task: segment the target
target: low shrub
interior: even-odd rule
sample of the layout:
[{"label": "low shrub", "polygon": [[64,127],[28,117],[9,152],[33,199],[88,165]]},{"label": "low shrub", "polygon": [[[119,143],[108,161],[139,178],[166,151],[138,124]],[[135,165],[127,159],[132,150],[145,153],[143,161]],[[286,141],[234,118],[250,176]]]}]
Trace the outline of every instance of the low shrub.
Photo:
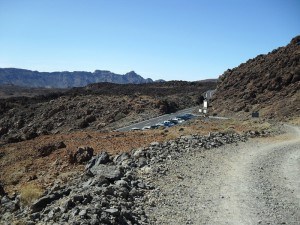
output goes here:
[{"label": "low shrub", "polygon": [[20,199],[22,204],[26,206],[31,204],[36,200],[42,195],[43,191],[39,186],[33,183],[28,183],[30,184],[25,184],[20,190]]}]

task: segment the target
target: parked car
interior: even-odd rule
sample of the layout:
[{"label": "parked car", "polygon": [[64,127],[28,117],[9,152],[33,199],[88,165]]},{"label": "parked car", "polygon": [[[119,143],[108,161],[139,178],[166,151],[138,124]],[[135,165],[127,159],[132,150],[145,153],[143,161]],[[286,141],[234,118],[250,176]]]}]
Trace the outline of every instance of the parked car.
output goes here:
[{"label": "parked car", "polygon": [[152,129],[157,129],[159,127],[157,125],[153,125],[149,127]]},{"label": "parked car", "polygon": [[182,119],[180,119],[179,118],[178,123],[182,123],[186,121]]},{"label": "parked car", "polygon": [[145,126],[141,129],[143,130],[147,130],[151,129],[151,126]]},{"label": "parked car", "polygon": [[178,123],[176,124],[184,122],[186,120],[182,120],[184,119],[177,117],[172,118],[170,121],[173,122],[175,122],[175,124]]},{"label": "parked car", "polygon": [[180,115],[176,117],[183,120],[188,120],[194,117],[194,115],[190,114],[183,114],[185,115]]},{"label": "parked car", "polygon": [[172,119],[169,121],[175,124],[175,125],[179,123],[177,119]]},{"label": "parked car", "polygon": [[142,130],[140,128],[134,127],[130,129],[133,131]]},{"label": "parked car", "polygon": [[162,123],[158,123],[154,126],[161,127],[165,125]]},{"label": "parked car", "polygon": [[175,124],[170,121],[165,121],[163,122],[164,126],[169,127],[171,127],[175,125]]},{"label": "parked car", "polygon": [[177,119],[186,120],[186,117],[183,115],[179,115],[176,117]]}]

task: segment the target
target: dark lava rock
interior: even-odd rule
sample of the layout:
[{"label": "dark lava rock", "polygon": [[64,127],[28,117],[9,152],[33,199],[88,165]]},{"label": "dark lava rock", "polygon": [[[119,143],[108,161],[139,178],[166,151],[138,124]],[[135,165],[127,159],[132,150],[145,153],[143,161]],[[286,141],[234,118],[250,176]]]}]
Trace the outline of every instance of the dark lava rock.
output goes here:
[{"label": "dark lava rock", "polygon": [[46,206],[55,200],[58,199],[55,195],[48,195],[50,196],[45,196],[39,199],[35,202],[33,204],[31,207],[31,211],[34,212],[38,212],[45,208]]},{"label": "dark lava rock", "polygon": [[6,134],[8,132],[8,128],[6,127],[0,127],[0,135]]},{"label": "dark lava rock", "polygon": [[78,128],[82,129],[88,127],[89,125],[89,123],[85,120],[79,120],[78,124]]},{"label": "dark lava rock", "polygon": [[96,121],[96,117],[93,115],[89,115],[91,116],[87,116],[85,119],[85,120],[87,123],[91,123],[95,121]]},{"label": "dark lava rock", "polygon": [[63,189],[55,192],[42,197],[32,204],[31,209],[31,211],[32,213],[41,211],[42,210],[49,204],[56,200],[57,200],[65,196],[69,195],[69,194],[71,190],[69,189]]},{"label": "dark lava rock", "polygon": [[109,162],[109,154],[108,156],[107,152],[101,152],[101,153],[92,158],[86,166],[86,169],[89,169],[93,167],[93,166],[97,166],[101,164],[105,164]]},{"label": "dark lava rock", "polygon": [[6,211],[12,213],[18,210],[19,208],[20,210],[20,206],[19,202],[20,203],[18,199],[10,198],[6,195],[1,198],[0,199],[0,222],[2,222],[1,219],[1,212]]},{"label": "dark lava rock", "polygon": [[116,156],[114,159],[114,163],[119,164],[119,165],[124,161],[129,159],[130,157],[130,155],[126,152],[122,153],[121,154]]},{"label": "dark lava rock", "polygon": [[2,184],[0,182],[0,196],[5,196],[6,194],[6,193]]},{"label": "dark lava rock", "polygon": [[70,162],[73,163],[79,163],[81,164],[88,161],[92,158],[94,150],[92,147],[84,146],[86,147],[79,147],[75,153],[74,154],[70,154]]},{"label": "dark lava rock", "polygon": [[34,131],[29,131],[27,132],[26,132],[24,137],[26,141],[27,140],[30,140],[38,136],[38,134]]},{"label": "dark lava rock", "polygon": [[64,148],[67,146],[63,143],[65,142],[56,142],[58,143],[50,144],[46,145],[41,147],[37,149],[38,153],[38,155],[43,157],[46,156],[50,155],[52,152],[58,149]]},{"label": "dark lava rock", "polygon": [[22,141],[22,137],[19,135],[12,135],[7,138],[7,143],[16,143]]},{"label": "dark lava rock", "polygon": [[97,166],[95,166],[90,169],[93,174],[96,175],[98,174],[103,176],[107,179],[111,181],[114,181],[120,179],[122,176],[122,172],[118,166],[112,165],[105,165],[101,164]]}]

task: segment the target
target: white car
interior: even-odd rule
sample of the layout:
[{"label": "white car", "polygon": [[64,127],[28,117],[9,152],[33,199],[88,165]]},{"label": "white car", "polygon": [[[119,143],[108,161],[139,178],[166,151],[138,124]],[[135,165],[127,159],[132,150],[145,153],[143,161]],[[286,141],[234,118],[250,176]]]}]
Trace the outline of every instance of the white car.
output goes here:
[{"label": "white car", "polygon": [[177,121],[178,123],[182,123],[186,121],[182,119],[178,119]]},{"label": "white car", "polygon": [[182,119],[177,117],[175,117],[171,119],[171,123],[172,121],[176,121],[178,123],[183,123],[185,120]]},{"label": "white car", "polygon": [[133,131],[142,130],[140,128],[134,127],[130,129]]},{"label": "white car", "polygon": [[147,130],[151,129],[151,126],[145,126],[141,129],[143,130]]}]

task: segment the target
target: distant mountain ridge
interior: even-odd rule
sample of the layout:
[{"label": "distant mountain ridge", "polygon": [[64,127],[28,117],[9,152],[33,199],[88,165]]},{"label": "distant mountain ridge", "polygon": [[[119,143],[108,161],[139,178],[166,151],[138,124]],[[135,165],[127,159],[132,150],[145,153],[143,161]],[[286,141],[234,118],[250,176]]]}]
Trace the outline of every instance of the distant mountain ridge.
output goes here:
[{"label": "distant mountain ridge", "polygon": [[[109,71],[103,70],[95,70],[94,72],[78,71],[70,72],[66,71],[60,72],[41,72],[28,70],[24,69],[10,68],[0,68],[0,84],[11,84],[26,87],[44,87],[59,88],[78,87],[82,87],[92,83],[107,82],[111,83],[124,84],[133,83],[131,84],[151,83],[156,82],[149,78],[146,79],[132,71],[123,75],[113,73]],[[158,81],[161,82],[161,80]]]}]

